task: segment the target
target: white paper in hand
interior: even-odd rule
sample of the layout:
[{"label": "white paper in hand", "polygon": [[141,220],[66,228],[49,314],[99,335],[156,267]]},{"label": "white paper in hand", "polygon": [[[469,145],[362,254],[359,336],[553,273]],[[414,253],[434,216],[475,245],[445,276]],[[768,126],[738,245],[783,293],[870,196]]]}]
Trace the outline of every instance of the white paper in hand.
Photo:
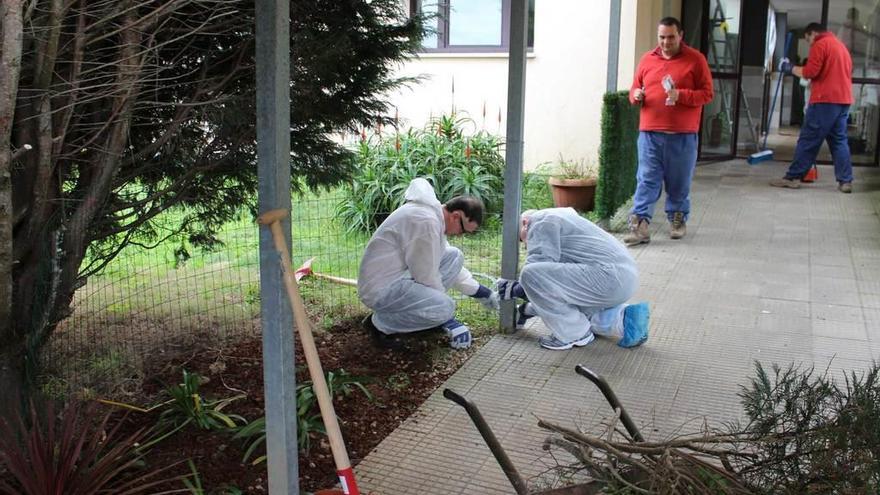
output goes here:
[{"label": "white paper in hand", "polygon": [[[664,89],[667,93],[676,87],[671,75],[667,74],[662,79],[661,83]],[[674,101],[667,97],[666,102],[666,106],[671,106],[676,105]]]}]

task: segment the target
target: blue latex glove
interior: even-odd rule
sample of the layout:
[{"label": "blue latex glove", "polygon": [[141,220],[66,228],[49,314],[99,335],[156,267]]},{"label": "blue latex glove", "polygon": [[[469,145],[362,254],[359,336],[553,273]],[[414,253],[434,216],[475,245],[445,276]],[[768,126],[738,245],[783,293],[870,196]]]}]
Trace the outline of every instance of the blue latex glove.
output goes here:
[{"label": "blue latex glove", "polygon": [[779,71],[787,75],[791,75],[792,73],[793,65],[788,58],[784,58],[780,60],[779,67]]},{"label": "blue latex glove", "polygon": [[527,299],[525,292],[520,283],[516,280],[500,279],[496,283],[496,287],[500,300],[507,300],[515,298]]},{"label": "blue latex glove", "polygon": [[450,347],[454,349],[465,349],[469,348],[472,342],[472,337],[468,326],[454,319],[452,319],[443,324],[443,328],[447,334],[450,340]]},{"label": "blue latex glove", "polygon": [[489,311],[496,311],[500,310],[500,303],[498,294],[494,291],[480,284],[478,291],[471,296],[479,302],[483,307]]}]

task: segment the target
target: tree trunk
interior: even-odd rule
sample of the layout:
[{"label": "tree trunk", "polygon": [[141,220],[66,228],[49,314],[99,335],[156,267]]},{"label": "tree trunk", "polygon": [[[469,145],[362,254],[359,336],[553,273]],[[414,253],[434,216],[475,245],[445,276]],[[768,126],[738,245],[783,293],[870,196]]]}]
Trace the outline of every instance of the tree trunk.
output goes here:
[{"label": "tree trunk", "polygon": [[14,326],[12,320],[12,272],[13,246],[12,227],[13,219],[12,196],[12,185],[10,167],[12,160],[11,133],[15,110],[21,62],[22,40],[22,0],[3,0],[0,4],[0,33],[2,33],[2,50],[0,50],[0,405],[14,403],[11,399],[17,395],[21,369],[17,341],[13,333]]}]

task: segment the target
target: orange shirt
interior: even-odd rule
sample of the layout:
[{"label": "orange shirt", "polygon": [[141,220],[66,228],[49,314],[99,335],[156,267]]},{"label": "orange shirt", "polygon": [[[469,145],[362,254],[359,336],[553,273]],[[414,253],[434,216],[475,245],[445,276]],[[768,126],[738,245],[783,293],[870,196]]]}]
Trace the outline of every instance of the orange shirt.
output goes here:
[{"label": "orange shirt", "polygon": [[[681,133],[695,133],[699,131],[702,106],[713,99],[714,93],[712,77],[705,57],[698,51],[682,43],[679,53],[665,60],[659,47],[643,55],[636,70],[630,93],[630,103],[637,104],[632,95],[633,90],[642,87],[645,93],[640,112],[640,130]],[[667,74],[671,76],[679,95],[676,104],[672,106],[666,106],[666,93],[661,82]]]},{"label": "orange shirt", "polygon": [[852,60],[849,52],[845,45],[830,32],[817,33],[809,52],[807,63],[803,68],[803,77],[811,80],[810,104],[819,103],[845,104],[849,105],[853,104],[852,87]]}]

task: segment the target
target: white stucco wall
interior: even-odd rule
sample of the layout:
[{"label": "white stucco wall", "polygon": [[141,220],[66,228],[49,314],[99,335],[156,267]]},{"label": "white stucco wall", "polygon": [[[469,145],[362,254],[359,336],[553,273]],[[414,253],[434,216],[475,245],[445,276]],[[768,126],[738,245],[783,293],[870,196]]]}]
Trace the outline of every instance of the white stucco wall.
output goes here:
[{"label": "white stucco wall", "polygon": [[636,44],[637,36],[637,24],[639,5],[639,0],[621,0],[621,12],[619,48],[618,77],[618,81],[617,88],[623,90],[628,89],[632,81],[636,66],[641,54],[637,48]]},{"label": "white stucco wall", "polygon": [[[595,158],[598,152],[602,98],[606,87],[609,0],[538,0],[535,7],[534,48],[528,59],[527,66],[524,148],[524,167],[531,169],[542,163],[556,161],[561,153],[566,159]],[[391,100],[397,107],[404,126],[421,126],[431,117],[450,112],[453,104],[453,79],[455,108],[460,112],[465,112],[475,121],[476,126],[503,135],[505,131],[507,86],[507,54],[476,55],[472,54],[425,54],[401,68],[399,74],[412,76],[423,75],[426,79],[421,83],[392,95]],[[619,82],[626,88],[631,77],[632,61],[626,62],[632,49],[632,41],[624,52],[622,48]],[[623,0],[622,13],[632,12],[637,0]],[[625,23],[632,26],[622,38],[631,37],[636,25],[624,14]],[[486,108],[485,121],[482,114],[484,104]]]}]

